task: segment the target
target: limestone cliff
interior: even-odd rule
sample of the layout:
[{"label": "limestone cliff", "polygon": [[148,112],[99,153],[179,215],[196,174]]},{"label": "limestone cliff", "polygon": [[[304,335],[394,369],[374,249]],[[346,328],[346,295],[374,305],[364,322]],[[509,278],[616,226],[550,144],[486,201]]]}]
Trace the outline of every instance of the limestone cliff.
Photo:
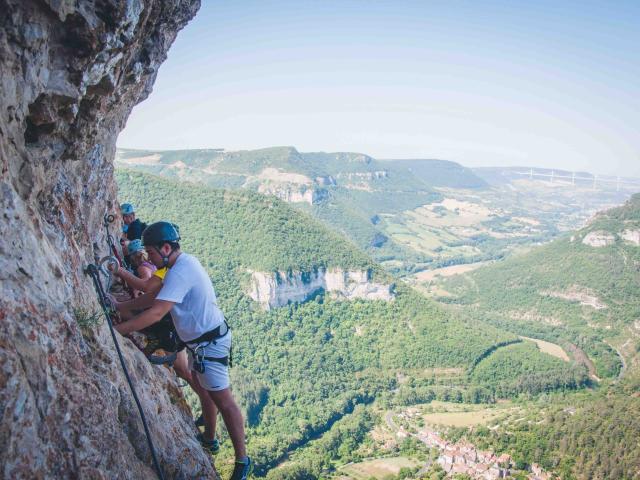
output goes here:
[{"label": "limestone cliff", "polygon": [[[178,31],[196,14],[200,0],[0,0],[0,138],[2,222],[0,234],[0,410],[0,477],[9,478],[155,478],[136,407],[126,385],[105,325],[80,329],[76,312],[97,310],[94,291],[82,268],[93,259],[95,241],[105,255],[102,216],[117,209],[116,189],[111,172],[116,138],[134,105],[148,96],[158,69]],[[124,351],[147,415],[163,468],[168,478],[210,478],[215,474],[209,457],[198,447],[188,412],[171,374],[162,368],[152,366],[125,340]]]},{"label": "limestone cliff", "polygon": [[326,197],[326,190],[319,188],[317,184],[310,178],[304,175],[268,167],[262,170],[259,175],[248,177],[244,187],[249,188],[257,188],[257,191],[266,195],[273,195],[282,200],[288,203],[307,203],[311,205],[315,204]]},{"label": "limestone cliff", "polygon": [[316,196],[314,188],[301,187],[296,185],[294,185],[268,183],[258,185],[258,192],[268,195],[272,195],[288,203],[307,203],[311,205],[315,203]]},{"label": "limestone cliff", "polygon": [[615,243],[615,237],[611,233],[604,231],[594,231],[589,233],[583,238],[582,243],[596,248],[606,247]]},{"label": "limestone cliff", "polygon": [[626,230],[621,233],[621,238],[627,242],[628,242],[637,246],[640,246],[640,230]]},{"label": "limestone cliff", "polygon": [[270,273],[260,272],[251,272],[251,279],[248,291],[248,295],[255,301],[261,304],[264,309],[269,309],[286,305],[290,303],[299,303],[307,300],[317,293],[326,292],[335,298],[342,299],[390,300],[394,297],[392,285],[377,283],[372,280],[370,271],[346,271],[342,269],[333,268],[328,270],[322,269],[311,272],[297,272],[290,274],[283,272]]}]

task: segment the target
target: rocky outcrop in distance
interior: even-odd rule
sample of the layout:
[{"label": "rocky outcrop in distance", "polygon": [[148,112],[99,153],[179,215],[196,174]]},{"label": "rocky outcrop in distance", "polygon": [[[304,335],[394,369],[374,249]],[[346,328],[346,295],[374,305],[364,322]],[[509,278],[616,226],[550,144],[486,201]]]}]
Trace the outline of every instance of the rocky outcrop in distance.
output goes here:
[{"label": "rocky outcrop in distance", "polygon": [[272,195],[287,203],[307,203],[310,205],[314,205],[323,200],[326,199],[328,194],[326,190],[303,186],[267,183],[258,186],[258,192],[267,195]]},{"label": "rocky outcrop in distance", "polygon": [[606,309],[607,305],[603,302],[592,292],[587,288],[574,285],[565,291],[542,291],[538,293],[543,296],[548,296],[553,298],[557,298],[573,302],[577,302],[582,305],[591,307],[597,310]]},{"label": "rocky outcrop in distance", "polygon": [[615,243],[615,239],[614,235],[608,232],[604,231],[594,231],[589,233],[583,238],[582,243],[589,246],[597,248],[605,247],[611,245]]},{"label": "rocky outcrop in distance", "polygon": [[631,243],[637,246],[640,246],[640,230],[626,230],[621,233],[621,238],[627,242]]},{"label": "rocky outcrop in distance", "polygon": [[291,303],[301,303],[312,298],[317,294],[326,292],[334,298],[348,300],[357,299],[390,301],[394,298],[393,285],[373,282],[370,270],[352,271],[346,271],[342,269],[332,268],[334,269],[321,269],[311,272],[295,272],[291,273],[283,272],[268,273],[264,272],[251,272],[251,281],[247,292],[249,296],[267,310],[287,305]]},{"label": "rocky outcrop in distance", "polygon": [[[89,322],[99,310],[92,284],[82,271],[95,255],[106,255],[103,215],[115,212],[118,204],[112,166],[116,139],[132,108],[150,93],[156,74],[179,30],[197,13],[200,0],[74,0],[0,0],[0,144],[2,221],[0,225],[0,363],[2,370],[0,377],[0,477],[13,479],[104,478],[140,479],[156,477],[138,413],[119,365],[106,325]],[[194,426],[173,375],[161,367],[153,367],[127,340],[120,340],[144,409],[166,478],[215,478],[212,461],[196,442]]]},{"label": "rocky outcrop in distance", "polygon": [[[582,243],[596,248],[604,247],[615,244],[617,235],[623,242],[637,246],[640,246],[640,230],[627,229],[614,235],[615,234],[605,231],[594,231],[590,232],[583,238]],[[571,236],[571,241],[573,241],[575,237]]]},{"label": "rocky outcrop in distance", "polygon": [[379,171],[365,172],[358,172],[338,173],[336,178],[340,179],[353,180],[369,180],[388,178],[388,171],[384,170]]}]

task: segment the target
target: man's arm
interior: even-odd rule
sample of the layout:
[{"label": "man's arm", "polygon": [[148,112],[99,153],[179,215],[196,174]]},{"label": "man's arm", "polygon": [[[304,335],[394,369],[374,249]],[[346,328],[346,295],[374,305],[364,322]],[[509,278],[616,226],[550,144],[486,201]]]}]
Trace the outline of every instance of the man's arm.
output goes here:
[{"label": "man's arm", "polygon": [[129,311],[146,309],[150,307],[153,303],[156,297],[158,292],[150,292],[142,295],[133,299],[120,302],[114,302],[115,306],[118,311]]},{"label": "man's arm", "polygon": [[128,272],[128,271],[120,266],[115,274],[124,280],[132,289],[140,290],[146,293],[157,293],[160,289],[162,285],[162,280],[154,274],[149,278],[144,280],[137,277]]},{"label": "man's arm", "polygon": [[132,332],[141,330],[159,321],[170,311],[174,304],[173,302],[155,299],[151,307],[132,319],[115,326],[116,330],[123,335],[126,335]]}]

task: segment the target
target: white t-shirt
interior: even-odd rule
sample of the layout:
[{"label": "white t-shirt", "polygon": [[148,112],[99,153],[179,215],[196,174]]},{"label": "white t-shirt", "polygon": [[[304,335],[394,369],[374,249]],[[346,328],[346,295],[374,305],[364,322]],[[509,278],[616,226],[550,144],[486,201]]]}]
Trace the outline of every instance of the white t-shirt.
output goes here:
[{"label": "white t-shirt", "polygon": [[211,280],[198,260],[189,254],[181,253],[176,260],[175,264],[168,270],[164,279],[163,286],[156,298],[162,300],[174,302],[171,312],[176,330],[181,340],[185,342],[196,339],[203,334],[217,327],[224,322],[224,316],[217,304],[216,296]]}]

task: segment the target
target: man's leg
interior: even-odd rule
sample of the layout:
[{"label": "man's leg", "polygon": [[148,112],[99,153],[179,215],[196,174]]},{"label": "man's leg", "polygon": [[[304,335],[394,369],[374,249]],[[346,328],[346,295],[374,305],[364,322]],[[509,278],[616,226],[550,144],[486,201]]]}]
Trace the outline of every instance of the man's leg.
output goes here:
[{"label": "man's leg", "polygon": [[237,460],[246,460],[245,434],[244,429],[244,420],[241,411],[232,395],[230,387],[219,391],[207,391],[210,397],[216,405],[222,416],[231,439],[234,448],[235,454]]},{"label": "man's leg", "polygon": [[204,421],[205,431],[203,436],[205,440],[212,440],[215,438],[217,415],[217,409],[215,404],[207,392],[200,384],[196,376],[191,373],[188,366],[188,359],[186,351],[182,349],[177,355],[174,365],[174,369],[177,375],[188,383],[198,396],[200,400]]}]

